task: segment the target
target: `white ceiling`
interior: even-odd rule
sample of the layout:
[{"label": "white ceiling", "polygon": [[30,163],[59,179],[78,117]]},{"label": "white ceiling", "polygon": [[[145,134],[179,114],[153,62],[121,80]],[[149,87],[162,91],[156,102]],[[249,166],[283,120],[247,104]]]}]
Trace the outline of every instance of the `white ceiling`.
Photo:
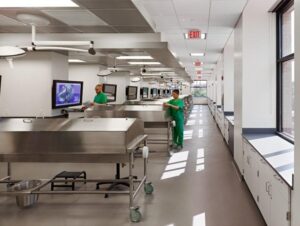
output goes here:
[{"label": "white ceiling", "polygon": [[[206,64],[209,64],[209,68],[216,64],[233,29],[247,2],[247,0],[134,0],[145,8],[155,25],[154,30],[162,33],[163,40],[168,42],[170,49],[184,66],[192,78],[197,78],[193,62],[198,59]],[[192,29],[198,29],[207,34],[207,40],[185,40],[183,34]],[[188,54],[192,52],[205,52],[205,57],[192,57]]]}]

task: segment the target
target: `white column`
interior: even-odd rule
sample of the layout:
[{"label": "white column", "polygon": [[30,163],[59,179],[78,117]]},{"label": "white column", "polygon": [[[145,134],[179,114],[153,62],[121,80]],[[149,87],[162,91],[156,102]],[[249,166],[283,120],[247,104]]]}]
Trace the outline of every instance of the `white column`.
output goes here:
[{"label": "white column", "polygon": [[[294,171],[294,189],[292,192],[292,226],[296,226],[300,225],[300,215],[298,214],[300,210],[300,76],[295,76],[295,132],[295,148]],[[295,75],[298,75],[300,74],[300,29],[295,29]],[[295,0],[295,28],[300,27],[300,0]]]}]

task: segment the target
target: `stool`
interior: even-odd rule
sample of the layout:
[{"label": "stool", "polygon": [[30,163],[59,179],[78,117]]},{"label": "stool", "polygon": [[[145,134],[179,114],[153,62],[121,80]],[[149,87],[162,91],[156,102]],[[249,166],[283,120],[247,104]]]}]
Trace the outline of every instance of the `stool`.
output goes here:
[{"label": "stool", "polygon": [[[55,179],[64,178],[65,180],[70,179],[76,179],[81,178],[86,179],[86,172],[84,171],[78,172],[74,172],[62,171],[62,172],[56,175],[53,179]],[[72,182],[71,185],[66,182],[64,183],[66,184],[53,184],[56,182],[54,181],[52,182],[51,183],[51,191],[53,191],[54,187],[71,187],[74,192],[75,188],[75,182]],[[85,182],[84,182],[85,184],[87,183]]]}]

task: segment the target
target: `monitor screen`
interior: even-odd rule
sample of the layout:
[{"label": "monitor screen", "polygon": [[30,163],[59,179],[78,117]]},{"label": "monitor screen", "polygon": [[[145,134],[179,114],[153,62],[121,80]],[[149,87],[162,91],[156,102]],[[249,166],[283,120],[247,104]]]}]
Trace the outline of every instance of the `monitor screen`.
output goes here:
[{"label": "monitor screen", "polygon": [[52,107],[53,109],[62,108],[73,106],[77,106],[82,105],[82,100],[83,82],[77,81],[69,81],[55,80],[53,81],[52,92]]},{"label": "monitor screen", "polygon": [[134,86],[129,86],[126,88],[126,92],[127,100],[136,100],[137,98],[137,93],[138,87]]},{"label": "monitor screen", "polygon": [[116,101],[117,89],[117,85],[113,84],[103,84],[103,91],[107,96],[107,102],[114,102]]},{"label": "monitor screen", "polygon": [[157,88],[153,88],[152,87],[151,92],[152,97],[156,97],[158,92],[157,93]]},{"label": "monitor screen", "polygon": [[141,87],[141,91],[140,95],[141,93],[141,98],[143,99],[147,99],[148,98],[149,88],[145,87],[143,87],[142,89]]}]

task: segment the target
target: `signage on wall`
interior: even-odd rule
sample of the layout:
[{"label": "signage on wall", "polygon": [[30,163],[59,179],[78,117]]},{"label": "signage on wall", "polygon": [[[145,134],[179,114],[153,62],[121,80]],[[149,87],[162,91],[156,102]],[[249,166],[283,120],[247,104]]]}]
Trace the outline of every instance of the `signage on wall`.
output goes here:
[{"label": "signage on wall", "polygon": [[191,39],[200,39],[201,37],[201,32],[198,30],[190,30],[188,33],[188,38]]}]

